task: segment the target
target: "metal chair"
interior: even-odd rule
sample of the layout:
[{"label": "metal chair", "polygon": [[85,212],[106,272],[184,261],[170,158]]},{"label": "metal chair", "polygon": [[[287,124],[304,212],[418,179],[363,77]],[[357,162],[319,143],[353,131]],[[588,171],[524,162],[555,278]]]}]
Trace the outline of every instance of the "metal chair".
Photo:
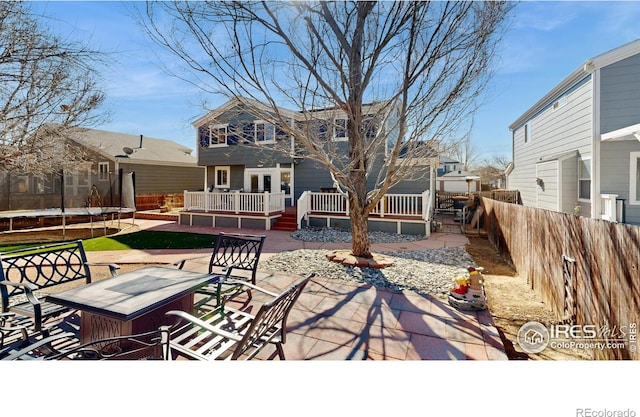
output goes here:
[{"label": "metal chair", "polygon": [[80,345],[76,334],[72,332],[61,332],[41,339],[25,347],[10,351],[0,360],[132,360],[162,360],[167,358],[168,350],[169,327],[163,326],[153,331],[126,336],[112,337],[81,344]]},{"label": "metal chair", "polygon": [[185,312],[172,310],[166,313],[167,316],[173,316],[178,319],[171,327],[171,333],[169,341],[170,358],[175,359],[179,357],[195,360],[225,360],[252,359],[268,345],[275,345],[276,351],[268,358],[271,359],[277,354],[281,360],[285,359],[283,345],[286,341],[286,325],[288,316],[294,304],[309,281],[316,273],[311,273],[293,284],[279,295],[245,282],[240,284],[274,297],[271,301],[263,303],[255,315],[223,305],[218,308],[226,310],[222,316],[216,309],[199,318]]},{"label": "metal chair", "polygon": [[[210,256],[208,272],[219,276],[218,282],[199,289],[197,293],[209,297],[197,304],[196,309],[211,298],[216,297],[216,306],[221,304],[223,295],[244,292],[237,291],[240,287],[236,284],[232,284],[231,280],[247,282],[255,286],[258,263],[266,236],[262,235],[218,233],[216,243]],[[184,267],[186,260],[182,260],[174,263],[180,270]],[[251,289],[246,291],[251,299]],[[238,272],[244,270],[244,274]],[[223,286],[229,287],[223,290]]]}]

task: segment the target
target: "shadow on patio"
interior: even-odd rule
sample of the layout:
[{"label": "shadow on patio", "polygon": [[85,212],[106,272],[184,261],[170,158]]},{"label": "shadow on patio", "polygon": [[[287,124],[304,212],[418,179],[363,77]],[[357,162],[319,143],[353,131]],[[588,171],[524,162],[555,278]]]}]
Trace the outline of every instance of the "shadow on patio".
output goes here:
[{"label": "shadow on patio", "polygon": [[[294,307],[289,318],[287,340],[284,346],[287,360],[507,360],[501,340],[488,311],[472,312],[462,312],[455,309],[446,302],[432,295],[422,295],[408,291],[396,291],[376,288],[369,285],[314,277]],[[293,275],[261,271],[258,275],[258,286],[278,292],[300,277]],[[248,308],[263,300],[255,295]],[[266,351],[264,357],[272,352]]]}]

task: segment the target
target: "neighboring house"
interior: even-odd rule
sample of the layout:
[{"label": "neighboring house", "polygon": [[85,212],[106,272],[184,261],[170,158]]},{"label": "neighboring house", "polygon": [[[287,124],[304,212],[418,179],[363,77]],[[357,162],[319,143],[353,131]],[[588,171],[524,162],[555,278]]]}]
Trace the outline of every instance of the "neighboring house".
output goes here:
[{"label": "neighboring house", "polygon": [[590,59],[570,74],[508,127],[513,133],[513,165],[508,168],[508,188],[520,191],[524,205],[596,218],[640,224],[640,39]]},{"label": "neighboring house", "polygon": [[[235,98],[193,122],[197,132],[197,154],[198,164],[205,167],[206,174],[201,188],[215,192],[241,191],[245,193],[267,193],[284,194],[285,206],[296,206],[298,199],[306,192],[335,191],[338,185],[324,165],[304,157],[305,151],[279,127],[264,120],[246,105],[250,102],[252,108],[268,114],[273,110],[259,103],[242,98]],[[332,108],[315,110],[311,113],[279,109],[280,114],[290,121],[308,129],[310,137],[329,142],[336,147],[336,154],[346,156],[348,152],[346,116],[343,112]],[[421,174],[395,185],[389,192],[419,194],[434,187],[435,181],[435,162],[438,153],[434,151],[433,157],[417,163],[427,167]],[[377,102],[363,107],[366,123],[366,132],[374,134],[389,127],[384,124],[375,122],[373,115],[380,108]],[[381,167],[394,139],[392,135],[373,163]],[[373,190],[376,175],[372,175],[368,182],[368,188]]]},{"label": "neighboring house", "polygon": [[[187,189],[201,189],[204,169],[198,166],[189,148],[168,140],[91,129],[79,128],[67,138],[75,149],[80,146],[85,155],[86,162],[78,165],[75,169],[64,171],[64,179],[58,174],[52,174],[44,178],[5,172],[0,172],[2,199],[0,203],[0,210],[39,209],[54,207],[61,207],[61,197],[64,196],[65,207],[84,207],[88,204],[110,206],[119,206],[120,175],[134,173],[135,195],[161,193],[182,193]],[[100,201],[95,197],[96,192],[100,197]]]},{"label": "neighboring house", "polygon": [[449,192],[477,192],[481,191],[481,178],[478,176],[463,170],[457,170],[455,171],[450,171],[437,178],[438,186],[438,191]]},{"label": "neighboring house", "polygon": [[463,170],[464,168],[463,164],[458,161],[445,156],[440,156],[439,161],[437,172],[437,176],[440,177],[450,172],[454,171]]}]

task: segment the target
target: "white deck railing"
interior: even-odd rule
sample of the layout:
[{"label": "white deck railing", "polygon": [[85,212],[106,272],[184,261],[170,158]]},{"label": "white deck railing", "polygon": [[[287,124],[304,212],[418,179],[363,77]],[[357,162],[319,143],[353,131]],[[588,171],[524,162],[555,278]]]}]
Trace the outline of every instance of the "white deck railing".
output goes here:
[{"label": "white deck railing", "polygon": [[617,208],[617,204],[616,200],[619,195],[613,194],[600,194],[601,212],[601,218],[608,221],[615,222],[619,221],[618,217]]},{"label": "white deck railing", "polygon": [[285,203],[285,194],[281,192],[275,193],[266,192],[262,193],[221,192],[198,192],[184,191],[184,206],[185,210],[198,210],[224,212],[239,214],[244,213],[263,213],[267,215],[271,213],[284,211]]},{"label": "white deck railing", "polygon": [[[430,191],[427,190],[420,194],[388,194],[384,196],[372,211],[371,214],[378,215],[383,218],[385,215],[392,216],[418,216],[427,221],[431,220],[432,203]],[[348,215],[349,209],[349,203],[346,194],[340,193],[326,193],[305,191],[298,200],[297,205],[297,216],[298,228],[300,228],[303,219],[308,219],[308,213],[315,212],[333,214],[341,214]]]}]

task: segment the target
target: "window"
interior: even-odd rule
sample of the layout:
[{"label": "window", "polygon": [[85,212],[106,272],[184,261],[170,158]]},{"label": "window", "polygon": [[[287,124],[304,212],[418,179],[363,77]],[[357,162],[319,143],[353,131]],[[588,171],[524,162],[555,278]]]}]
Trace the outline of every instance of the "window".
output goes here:
[{"label": "window", "polygon": [[254,122],[255,129],[254,134],[254,138],[256,143],[270,143],[275,142],[275,125],[267,122],[261,121]]},{"label": "window", "polygon": [[98,163],[98,180],[101,181],[108,181],[109,177],[109,163],[107,162],[102,162]]},{"label": "window", "polygon": [[34,177],[33,180],[34,193],[39,194],[44,194],[46,191],[46,187],[45,183],[47,179],[46,177]]},{"label": "window", "polygon": [[554,111],[560,108],[566,104],[568,100],[568,99],[566,95],[561,97],[555,102],[554,103],[552,107]]},{"label": "window", "polygon": [[27,176],[17,176],[14,180],[12,186],[13,184],[12,191],[15,193],[28,193],[29,191],[29,177]]},{"label": "window", "polygon": [[524,125],[524,143],[528,143],[530,131],[529,133],[529,123],[528,123]]},{"label": "window", "polygon": [[348,140],[347,125],[347,120],[345,119],[335,119],[334,124],[334,131],[333,140],[336,141],[344,141]]},{"label": "window", "polygon": [[217,166],[214,171],[215,177],[215,188],[230,188],[230,166]]},{"label": "window", "polygon": [[634,205],[640,205],[640,152],[630,152],[630,185],[629,200],[629,204]]},{"label": "window", "polygon": [[223,145],[227,145],[227,124],[223,125],[216,125],[210,127],[210,146]]},{"label": "window", "polygon": [[590,159],[580,159],[578,162],[578,201],[590,201],[591,195],[591,172]]},{"label": "window", "polygon": [[221,125],[204,126],[199,128],[199,143],[201,147],[212,147],[216,146],[227,145],[227,139],[228,133],[227,124],[223,124]]}]

